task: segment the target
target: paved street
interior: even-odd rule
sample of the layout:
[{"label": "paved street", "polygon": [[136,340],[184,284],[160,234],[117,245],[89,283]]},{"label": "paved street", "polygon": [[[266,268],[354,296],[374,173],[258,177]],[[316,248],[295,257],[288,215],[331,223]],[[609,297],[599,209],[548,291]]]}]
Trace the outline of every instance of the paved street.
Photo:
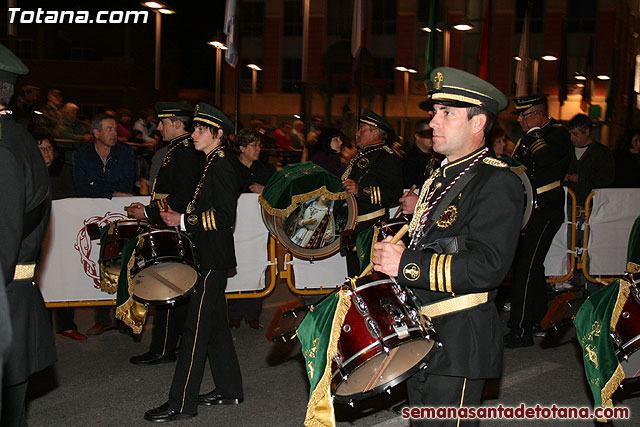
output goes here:
[{"label": "paved street", "polygon": [[[142,417],[144,412],[166,401],[175,364],[141,367],[128,363],[129,357],[146,352],[151,335],[148,322],[140,342],[135,342],[130,335],[113,331],[79,342],[57,338],[59,361],[53,368],[35,375],[29,392],[28,421],[31,426],[150,426]],[[265,339],[263,330],[252,330],[244,323],[241,328],[232,330],[244,380],[245,402],[238,406],[200,407],[198,417],[178,423],[185,426],[302,426],[309,390],[298,342],[288,345],[274,345]],[[526,405],[590,406],[592,402],[584,376],[580,352],[573,329],[568,329],[564,335],[550,339],[537,338],[535,347],[505,351],[504,375],[500,381],[492,381],[485,390],[485,405]],[[401,384],[395,388],[390,396],[385,394],[357,404],[355,408],[336,405],[338,426],[409,426],[392,408],[403,401],[404,390]],[[268,324],[277,306],[293,296],[282,285],[266,299],[261,322]],[[640,414],[640,387],[627,387],[620,404],[631,408],[632,414]],[[76,321],[83,332],[92,324],[94,311],[90,308],[77,309]],[[593,421],[566,421],[554,420],[543,425],[582,426],[593,425]],[[517,423],[511,420],[485,421],[481,425],[510,426]],[[213,387],[210,373],[207,369],[201,391],[208,391]],[[616,421],[613,426],[637,426],[632,420]],[[536,420],[527,425],[541,425]]]}]

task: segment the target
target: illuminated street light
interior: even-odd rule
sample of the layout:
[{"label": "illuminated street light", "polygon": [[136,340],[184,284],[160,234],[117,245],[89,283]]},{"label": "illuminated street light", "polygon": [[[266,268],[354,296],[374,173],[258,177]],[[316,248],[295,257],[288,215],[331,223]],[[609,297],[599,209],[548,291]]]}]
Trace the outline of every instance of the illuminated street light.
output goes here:
[{"label": "illuminated street light", "polygon": [[601,74],[597,76],[597,79],[602,80],[610,80],[610,76],[603,74]]},{"label": "illuminated street light", "polygon": [[258,71],[262,71],[262,68],[255,64],[247,64],[248,68],[252,69],[252,113],[251,118],[253,119],[255,112],[256,99],[257,77],[257,73]]},{"label": "illuminated street light", "polygon": [[216,48],[216,64],[215,87],[215,105],[220,107],[220,95],[221,97],[220,88],[220,82],[222,58],[222,51],[229,48],[218,40],[212,40],[207,43],[215,48]]},{"label": "illuminated street light", "polygon": [[575,79],[578,80],[586,80],[586,77],[585,76],[580,74],[576,74]]},{"label": "illuminated street light", "polygon": [[547,61],[555,61],[559,59],[556,56],[552,55],[545,55],[541,57],[542,60]]},{"label": "illuminated street light", "polygon": [[396,66],[395,69],[396,70],[404,73],[404,117],[402,129],[402,133],[403,139],[406,135],[406,130],[408,123],[408,100],[409,78],[409,74],[417,73],[417,70],[403,66]]},{"label": "illuminated street light", "polygon": [[419,29],[424,32],[430,32],[428,33],[432,32],[431,28],[430,28],[426,26]]},{"label": "illuminated street light", "polygon": [[175,14],[176,12],[170,9],[168,4],[160,2],[148,1],[140,4],[151,9],[156,13],[155,38],[155,60],[154,83],[155,91],[160,91],[160,74],[161,52],[161,39],[162,31],[161,20],[163,14]]}]

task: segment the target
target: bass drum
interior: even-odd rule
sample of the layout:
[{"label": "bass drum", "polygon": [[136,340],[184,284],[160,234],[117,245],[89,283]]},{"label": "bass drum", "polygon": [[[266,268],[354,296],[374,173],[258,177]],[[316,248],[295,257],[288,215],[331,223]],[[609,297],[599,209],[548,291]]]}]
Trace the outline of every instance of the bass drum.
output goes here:
[{"label": "bass drum", "polygon": [[500,159],[509,165],[511,171],[516,174],[521,181],[525,197],[525,206],[521,228],[523,231],[528,225],[532,218],[533,212],[536,206],[536,193],[529,177],[526,172],[527,168],[521,163],[513,158],[508,157]]},{"label": "bass drum", "polygon": [[121,260],[122,250],[126,242],[130,239],[149,231],[151,227],[148,221],[144,220],[126,219],[114,221],[112,231],[106,237],[103,250],[102,249],[100,264],[102,274],[105,274],[114,278],[116,282],[121,270]]},{"label": "bass drum", "polygon": [[625,374],[625,378],[632,378],[640,376],[640,342],[640,289],[635,285],[631,285],[629,297],[623,307],[623,309],[615,328],[611,333],[614,344],[616,355],[619,360]]},{"label": "bass drum", "polygon": [[419,309],[414,303],[409,291],[394,282],[386,275],[376,273],[358,279],[351,293],[351,306],[345,318],[338,344],[338,352],[332,363],[331,389],[336,402],[350,403],[387,390],[411,376],[418,370],[423,368],[436,350],[435,332],[429,319],[419,314]]}]

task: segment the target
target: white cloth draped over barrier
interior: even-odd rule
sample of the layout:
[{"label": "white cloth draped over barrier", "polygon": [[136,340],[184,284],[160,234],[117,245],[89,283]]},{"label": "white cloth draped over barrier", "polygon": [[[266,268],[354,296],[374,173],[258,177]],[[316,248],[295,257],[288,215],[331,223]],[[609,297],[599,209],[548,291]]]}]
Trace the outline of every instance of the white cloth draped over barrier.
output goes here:
[{"label": "white cloth draped over barrier", "polygon": [[594,197],[589,222],[589,240],[587,245],[589,258],[588,271],[590,275],[621,275],[626,271],[627,255],[629,236],[635,220],[640,214],[640,189],[596,189]]},{"label": "white cloth draped over barrier", "polygon": [[[572,225],[565,209],[564,222],[557,232],[548,251],[544,261],[545,275],[548,276],[564,276],[568,273],[567,256],[569,252],[568,238]],[[567,190],[564,186],[565,200],[567,199]]]},{"label": "white cloth draped over barrier", "polygon": [[311,262],[295,258],[286,264],[286,268],[293,267],[293,271],[295,275],[295,285],[296,289],[304,289],[333,288],[344,283],[347,276],[346,258],[341,255],[337,253],[328,258]]},{"label": "white cloth draped over barrier", "polygon": [[[49,231],[43,246],[42,259],[38,274],[38,282],[46,302],[109,300],[115,299],[115,295],[108,294],[99,289],[99,268],[98,261],[100,248],[99,240],[91,241],[86,233],[85,224],[98,223],[101,227],[113,221],[126,218],[124,207],[134,202],[149,203],[149,197],[123,197],[111,199],[99,199],[77,198],[57,200],[53,202]],[[256,194],[242,194],[238,201],[238,212],[234,236],[238,263],[237,274],[228,280],[227,292],[246,290],[260,290],[264,288],[264,270],[269,265],[267,250],[268,232],[262,221]]]}]

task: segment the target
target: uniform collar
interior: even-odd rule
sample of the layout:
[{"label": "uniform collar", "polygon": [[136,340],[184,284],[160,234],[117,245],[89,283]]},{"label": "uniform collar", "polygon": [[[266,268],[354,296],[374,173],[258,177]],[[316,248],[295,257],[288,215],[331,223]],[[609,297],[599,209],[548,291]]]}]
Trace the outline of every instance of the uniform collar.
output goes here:
[{"label": "uniform collar", "polygon": [[179,143],[190,137],[190,135],[189,133],[185,133],[183,134],[178,136],[174,138],[169,141],[169,146],[171,146],[177,143]]},{"label": "uniform collar", "polygon": [[362,149],[362,152],[365,153],[374,149],[379,148],[385,145],[386,143],[387,142],[383,141],[382,142],[369,145],[368,145]]},{"label": "uniform collar", "polygon": [[483,151],[487,147],[483,146],[477,150],[453,162],[447,163],[441,167],[441,170],[443,178],[447,178],[456,174],[461,171]]}]

